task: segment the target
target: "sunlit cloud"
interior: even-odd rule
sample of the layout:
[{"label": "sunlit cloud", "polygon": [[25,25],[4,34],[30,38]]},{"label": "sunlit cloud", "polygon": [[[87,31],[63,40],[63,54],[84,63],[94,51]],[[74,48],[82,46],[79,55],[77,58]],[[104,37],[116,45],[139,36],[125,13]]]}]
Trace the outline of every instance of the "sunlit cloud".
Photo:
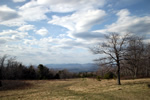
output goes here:
[{"label": "sunlit cloud", "polygon": [[0,7],[0,43],[1,49],[0,51],[1,55],[6,54],[10,55],[17,56],[20,61],[26,64],[34,64],[41,63],[45,64],[50,63],[87,63],[91,62],[94,57],[89,51],[89,47],[93,46],[98,43],[104,41],[104,35],[112,32],[116,32],[120,34],[129,33],[147,36],[147,41],[150,36],[150,17],[149,10],[150,8],[148,0],[118,0],[117,2],[114,0],[11,0],[11,2],[6,0],[2,0]]}]

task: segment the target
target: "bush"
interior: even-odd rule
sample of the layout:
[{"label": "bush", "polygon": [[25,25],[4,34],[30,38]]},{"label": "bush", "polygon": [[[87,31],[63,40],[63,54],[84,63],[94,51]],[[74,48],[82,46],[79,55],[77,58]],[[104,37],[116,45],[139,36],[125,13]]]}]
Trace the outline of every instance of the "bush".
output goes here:
[{"label": "bush", "polygon": [[96,79],[99,81],[101,81],[101,76],[97,76]]},{"label": "bush", "polygon": [[147,83],[148,88],[150,88],[150,82],[148,85]]},{"label": "bush", "polygon": [[109,72],[105,74],[103,78],[106,79],[112,79],[116,77],[114,73],[110,72]]}]

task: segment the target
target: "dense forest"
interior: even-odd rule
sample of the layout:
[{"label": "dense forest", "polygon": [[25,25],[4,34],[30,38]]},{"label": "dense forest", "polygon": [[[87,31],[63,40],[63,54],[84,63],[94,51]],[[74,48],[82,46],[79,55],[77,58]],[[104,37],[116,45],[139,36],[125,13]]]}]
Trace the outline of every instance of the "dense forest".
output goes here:
[{"label": "dense forest", "polygon": [[73,73],[72,73],[65,69],[63,70],[58,70],[50,69],[42,64],[39,64],[37,67],[32,65],[28,66],[26,66],[21,63],[17,61],[15,60],[17,59],[10,57],[9,59],[7,55],[4,55],[1,59],[1,69],[0,73],[1,75],[1,79],[9,79],[13,80],[24,79],[34,79],[32,80],[37,79],[62,79],[71,78],[73,77]]}]

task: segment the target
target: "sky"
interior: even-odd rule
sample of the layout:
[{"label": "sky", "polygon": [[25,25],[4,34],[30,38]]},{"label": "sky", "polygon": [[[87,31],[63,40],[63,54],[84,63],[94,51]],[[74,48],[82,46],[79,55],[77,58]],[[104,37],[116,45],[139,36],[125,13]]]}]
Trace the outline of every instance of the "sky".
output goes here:
[{"label": "sky", "polygon": [[130,33],[145,36],[148,43],[150,40],[150,0],[0,0],[0,56],[3,56],[5,54],[12,56],[16,56],[18,60],[24,64],[54,64],[77,63],[92,63],[96,56],[90,52],[89,48],[95,45],[104,41],[104,35],[113,32],[120,34],[125,33]]}]

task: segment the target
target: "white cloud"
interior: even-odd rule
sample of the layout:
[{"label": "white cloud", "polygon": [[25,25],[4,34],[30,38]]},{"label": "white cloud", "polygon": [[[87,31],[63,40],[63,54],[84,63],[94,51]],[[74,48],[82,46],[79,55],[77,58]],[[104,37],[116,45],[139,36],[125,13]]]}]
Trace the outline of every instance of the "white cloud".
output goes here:
[{"label": "white cloud", "polygon": [[103,7],[105,5],[106,1],[107,0],[37,0],[37,3],[40,5],[44,5],[49,7],[52,12],[64,12],[62,13],[66,12],[70,12],[77,11],[82,9],[83,10],[94,9],[99,7]]},{"label": "white cloud", "polygon": [[18,31],[12,30],[2,30],[4,31],[0,32],[0,36],[7,35],[11,35],[18,34]]},{"label": "white cloud", "polygon": [[24,20],[29,21],[36,21],[48,19],[46,15],[44,14],[49,11],[46,7],[42,6],[34,6],[32,7],[27,8],[21,7],[20,8],[19,13],[23,18]]},{"label": "white cloud", "polygon": [[24,44],[27,44],[31,46],[35,46],[34,45],[39,47],[40,48],[44,48],[48,50],[53,51],[60,50],[60,51],[69,49],[80,48],[84,48],[88,47],[90,43],[89,41],[77,40],[78,39],[74,40],[69,38],[58,38],[47,37],[43,38],[39,39],[41,40],[34,39],[30,40],[32,39],[24,39]]},{"label": "white cloud", "polygon": [[28,33],[26,32],[20,32],[16,30],[2,30],[4,31],[0,32],[0,40],[1,44],[6,43],[10,43],[20,41],[25,38],[28,38]]},{"label": "white cloud", "polygon": [[[81,13],[77,12],[69,16],[61,17],[56,16],[58,17],[52,19],[52,20],[48,22],[51,23],[62,26],[68,28],[69,31],[73,33],[71,34],[74,38],[75,39],[69,38],[68,39],[66,35],[60,38],[60,37],[55,38],[49,37],[43,38],[39,40],[35,40],[33,41],[31,40],[25,43],[29,43],[31,45],[38,45],[39,47],[51,50],[62,50],[80,48],[84,48],[91,47],[89,46],[96,44],[94,43],[98,43],[99,39],[102,41],[103,41],[103,35],[110,32],[119,32],[117,33],[124,32],[136,32],[140,34],[140,32],[144,32],[148,34],[148,33],[150,30],[149,28],[150,24],[150,17],[146,16],[145,17],[141,17],[131,16],[129,11],[126,9],[122,9],[124,10],[120,10],[116,15],[118,16],[118,20],[116,22],[106,26],[106,29],[99,30],[90,32],[87,31],[92,27],[87,25],[93,23],[92,26],[95,25],[95,21],[97,24],[97,19],[92,17],[93,15],[97,17],[99,18],[99,16],[98,15],[105,15],[105,13],[103,14],[95,14],[95,12],[92,16],[92,12],[90,15],[90,13],[86,15],[85,13],[82,15]],[[86,27],[80,27],[83,25],[88,26]],[[85,17],[80,17],[79,15],[84,16]],[[79,24],[79,26],[76,24],[81,23],[83,24]],[[82,20],[82,18],[85,18],[85,20]],[[77,18],[79,17],[80,19]],[[92,11],[94,12],[94,10]],[[91,15],[91,17],[89,16]],[[40,33],[42,33],[41,31]],[[100,21],[101,23],[101,20]]]},{"label": "white cloud", "polygon": [[27,0],[13,0],[13,2],[17,3],[18,2],[25,2]]},{"label": "white cloud", "polygon": [[[58,38],[46,37],[39,40],[35,39],[31,40],[29,39],[25,39],[24,43],[26,44],[23,47],[22,45],[24,51],[21,50],[16,51],[18,52],[20,51],[20,53],[16,55],[21,55],[25,57],[30,57],[30,61],[27,59],[23,59],[29,61],[26,63],[30,63],[31,61],[36,64],[38,60],[39,63],[64,63],[62,62],[69,63],[77,62],[80,63],[86,63],[86,61],[92,61],[92,54],[88,53],[88,51],[85,51],[85,46],[87,46],[88,47],[90,42],[86,41],[78,40],[73,40],[69,38]],[[86,57],[86,59],[82,59],[85,57]]]},{"label": "white cloud", "polygon": [[14,10],[10,8],[6,5],[2,5],[1,7],[0,5],[0,21],[4,21],[12,19],[17,18],[19,17],[18,13]]},{"label": "white cloud", "polygon": [[17,26],[21,26],[27,23],[21,18],[16,18],[14,19],[8,20],[0,22],[1,25],[3,25],[11,27]]},{"label": "white cloud", "polygon": [[0,44],[12,43],[13,42],[21,40],[21,38],[19,37],[15,37],[13,36],[15,35],[11,36],[0,37]]},{"label": "white cloud", "polygon": [[48,19],[46,15],[44,14],[50,11],[51,10],[47,9],[49,8],[43,5],[40,5],[36,2],[38,1],[33,0],[29,2],[20,7],[19,8],[19,13],[23,18],[24,20],[29,21],[36,21]]},{"label": "white cloud", "polygon": [[36,34],[38,34],[42,36],[44,36],[48,34],[48,30],[46,28],[42,27],[42,28],[36,31]]},{"label": "white cloud", "polygon": [[29,9],[30,8],[39,6],[37,2],[38,1],[32,0],[29,2],[28,2],[22,6],[18,8],[21,10]]},{"label": "white cloud", "polygon": [[24,21],[18,13],[18,12],[13,9],[9,8],[7,5],[4,5],[0,6],[0,24],[3,25],[11,27],[14,26],[20,26],[26,23],[25,21],[24,23]]},{"label": "white cloud", "polygon": [[66,12],[81,11],[81,10],[86,11],[92,9],[96,9],[100,7],[104,6],[105,2],[106,4],[105,0],[79,0],[81,1],[77,0],[60,0],[62,1],[58,0],[36,0],[38,1],[33,0],[29,2],[20,7],[19,8],[19,14],[25,19],[23,20],[30,21],[44,20],[49,18],[46,15],[46,13],[55,12],[59,12],[63,13]]},{"label": "white cloud", "polygon": [[93,25],[98,24],[103,21],[104,16],[106,16],[106,15],[105,11],[101,10],[87,10],[89,11],[85,11],[77,12],[71,15],[62,17],[54,16],[53,16],[52,20],[51,20],[47,23],[52,24],[59,25],[68,29],[71,33],[82,32],[88,31]]},{"label": "white cloud", "polygon": [[[109,8],[114,7],[114,1],[102,0],[30,0],[25,4],[21,6],[16,7],[17,11],[11,8],[6,5],[0,6],[0,25],[13,26],[20,26],[18,27],[14,27],[8,30],[4,30],[0,32],[0,38],[1,50],[4,51],[0,54],[5,53],[13,55],[17,55],[21,61],[27,64],[32,63],[36,64],[39,63],[73,63],[77,62],[81,63],[88,62],[92,61],[92,56],[86,48],[91,47],[89,46],[94,45],[100,41],[103,41],[103,34],[110,32],[125,32],[129,31],[130,32],[141,33],[145,33],[149,34],[150,28],[149,29],[150,23],[150,17],[148,16],[142,17],[132,16],[127,9],[120,10],[116,15],[118,16],[118,20],[115,22],[106,26],[105,29],[97,30],[92,32],[91,29],[95,25],[100,24],[104,21],[107,14],[104,10],[99,10],[104,7],[107,2],[111,2]],[[45,36],[50,32],[43,26],[41,29],[37,30],[35,28],[37,23],[31,22],[29,21],[41,21],[41,19],[43,24],[46,21],[50,21],[47,23],[60,26],[66,28],[61,35],[57,36],[58,32],[55,36],[57,37],[47,37]],[[29,36],[27,32],[31,32],[29,31],[32,30],[37,34],[45,37],[41,37],[40,40],[36,37]],[[126,4],[135,1],[127,0],[119,0],[115,5],[121,4],[121,2]],[[15,2],[23,2],[26,0],[12,0]],[[41,27],[41,24],[36,26]],[[68,29],[67,33],[64,32]],[[29,57],[31,59],[25,59]],[[17,28],[15,31],[13,29]],[[113,14],[115,13],[110,13]]]},{"label": "white cloud", "polygon": [[51,18],[53,19],[48,22],[50,24],[52,24],[59,25],[68,29],[69,30],[68,32],[68,36],[73,38],[78,39],[78,38],[86,40],[91,40],[92,38],[92,40],[100,38],[102,36],[101,33],[97,32],[89,32],[89,31],[93,26],[97,24],[101,24],[103,22],[104,18],[106,15],[105,11],[96,9],[95,10],[81,11],[74,13],[71,15],[66,16],[62,17],[54,16]]},{"label": "white cloud", "polygon": [[21,32],[14,30],[2,30],[4,31],[0,32],[0,36],[6,36],[10,35],[8,36],[15,35],[20,35],[24,36],[29,35],[25,32]]},{"label": "white cloud", "polygon": [[121,17],[119,18],[123,18],[130,15],[130,11],[129,13],[128,9],[124,9],[120,10],[116,15]]},{"label": "white cloud", "polygon": [[[88,51],[84,51],[83,53],[82,49],[76,49],[78,48],[70,50],[69,48],[69,50],[57,49],[49,51],[48,50],[47,48],[36,48],[26,45],[17,45],[14,44],[10,45],[3,45],[2,49],[0,50],[6,51],[4,52],[0,53],[2,54],[6,54],[4,53],[7,52],[8,55],[15,56],[17,55],[17,59],[22,62],[24,63],[22,64],[36,64],[43,63],[41,64],[58,63],[84,63],[91,62],[94,58],[92,54],[88,53]],[[13,55],[12,53],[13,51]]]},{"label": "white cloud", "polygon": [[35,26],[33,25],[24,25],[18,28],[19,31],[25,31],[34,30],[35,28]]},{"label": "white cloud", "polygon": [[135,16],[131,16],[130,12],[126,9],[123,9],[119,11],[119,13],[118,11],[116,15],[118,16],[118,20],[110,25],[107,25],[105,29],[94,31],[96,32],[100,32],[105,34],[106,33],[114,32],[121,33],[130,33],[141,34],[145,35],[143,34],[150,34],[149,31],[150,33],[150,16],[139,17]]},{"label": "white cloud", "polygon": [[112,24],[107,26],[108,31],[113,32],[130,32],[138,34],[144,33],[145,34],[149,34],[150,30],[149,25],[150,27],[150,18],[149,16],[141,17],[131,16],[129,11],[126,9],[122,9],[124,10],[120,10],[117,14],[119,18],[118,18],[117,22],[116,22]]}]

